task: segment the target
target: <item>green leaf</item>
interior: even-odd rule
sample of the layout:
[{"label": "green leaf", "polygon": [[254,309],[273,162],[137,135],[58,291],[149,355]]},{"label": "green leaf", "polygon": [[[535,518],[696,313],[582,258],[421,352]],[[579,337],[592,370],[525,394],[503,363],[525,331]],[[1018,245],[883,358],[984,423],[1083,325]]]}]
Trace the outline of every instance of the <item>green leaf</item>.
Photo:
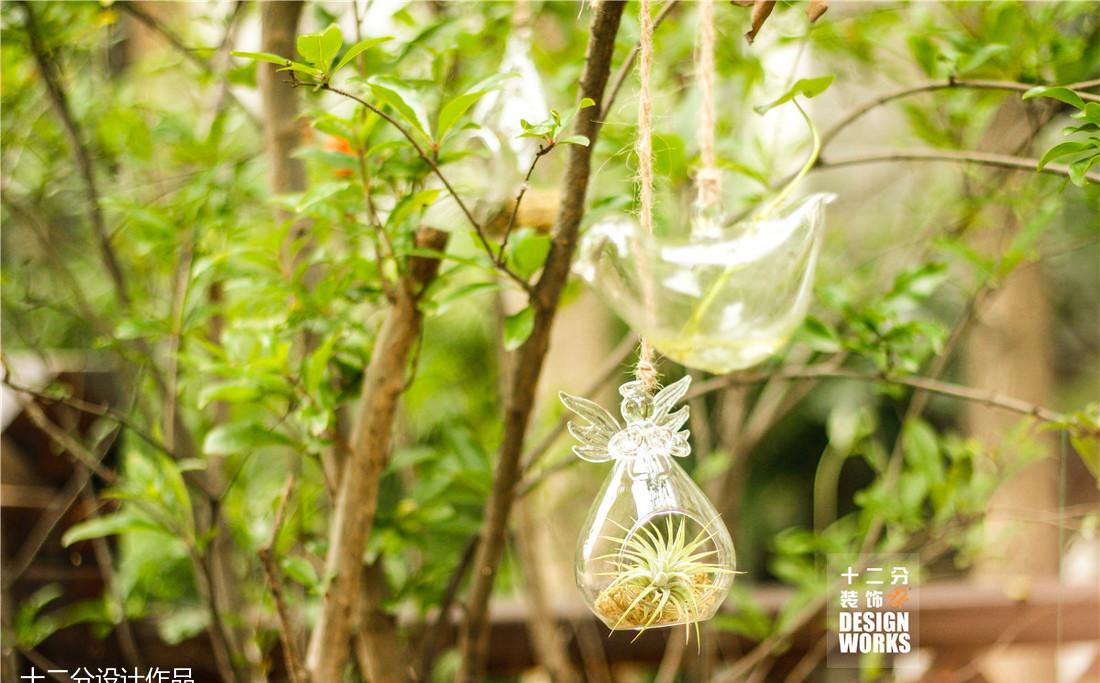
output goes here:
[{"label": "green leaf", "polygon": [[253,382],[249,380],[231,380],[231,381],[205,386],[200,390],[198,397],[198,404],[200,409],[204,409],[215,401],[223,401],[229,403],[240,403],[250,401],[260,397],[259,387]]},{"label": "green leaf", "polygon": [[375,96],[394,109],[400,118],[411,125],[427,138],[431,140],[430,128],[424,107],[417,94],[403,82],[387,77],[373,77],[367,82]]},{"label": "green leaf", "polygon": [[331,74],[334,75],[359,55],[363,52],[375,46],[392,39],[391,35],[382,37],[363,39],[349,48],[344,55],[332,70]]},{"label": "green leaf", "polygon": [[446,134],[477,101],[497,87],[503,81],[509,78],[518,77],[514,72],[497,74],[483,80],[472,86],[464,93],[448,101],[440,110],[437,121],[436,132],[437,138],[441,141]]},{"label": "green leaf", "polygon": [[1073,162],[1069,167],[1069,175],[1071,182],[1080,187],[1084,187],[1086,182],[1085,176],[1094,164],[1095,165],[1100,158],[1100,154],[1094,154],[1090,156]]},{"label": "green leaf", "polygon": [[544,264],[551,247],[551,240],[549,236],[530,229],[525,229],[518,232],[512,249],[511,260],[515,270],[521,277],[528,278]]},{"label": "green leaf", "polygon": [[442,314],[453,305],[464,299],[484,292],[495,291],[501,289],[501,283],[497,281],[490,282],[476,282],[465,285],[443,295],[432,301],[435,304],[434,313],[438,315]]},{"label": "green leaf", "polygon": [[1085,109],[1085,103],[1078,94],[1067,88],[1059,86],[1040,86],[1031,89],[1024,93],[1022,97],[1026,100],[1036,97],[1045,97],[1055,99],[1081,110]]},{"label": "green leaf", "polygon": [[340,28],[336,25],[332,23],[321,35],[320,48],[321,50],[319,67],[324,70],[328,70],[343,44],[343,37]]},{"label": "green leaf", "polygon": [[282,570],[289,578],[302,585],[312,590],[316,590],[320,583],[320,579],[314,567],[309,561],[302,557],[298,556],[288,556],[282,560],[281,565]]},{"label": "green leaf", "polygon": [[149,520],[127,511],[122,511],[116,513],[95,517],[71,526],[62,537],[62,546],[67,547],[80,541],[136,531],[150,531],[162,533],[169,533],[164,527]]},{"label": "green leaf", "polygon": [[287,436],[252,422],[235,422],[215,427],[209,432],[203,442],[203,450],[206,454],[219,455],[228,455],[268,446],[289,445],[293,443]]},{"label": "green leaf", "polygon": [[296,41],[297,52],[310,63],[316,65],[320,65],[321,41],[321,34],[317,33],[299,35]]},{"label": "green leaf", "polygon": [[557,144],[574,144],[588,147],[590,143],[589,137],[582,135],[573,135],[557,140]]},{"label": "green leaf", "polygon": [[529,306],[516,313],[506,317],[504,321],[504,350],[511,351],[517,349],[525,342],[533,331],[534,323],[534,309]]},{"label": "green leaf", "polygon": [[271,53],[263,52],[232,51],[231,55],[237,57],[262,61],[285,66],[290,64],[291,60]]},{"label": "green leaf", "polygon": [[792,100],[800,95],[810,99],[822,93],[830,86],[835,78],[834,74],[825,76],[799,80],[785,93],[771,103],[753,108],[758,114],[762,114],[777,106]]},{"label": "green leaf", "polygon": [[1071,438],[1071,443],[1074,449],[1078,454],[1087,468],[1097,480],[1098,487],[1100,487],[1100,439],[1084,435],[1073,435]]},{"label": "green leaf", "polygon": [[942,480],[943,474],[943,465],[941,460],[939,446],[936,434],[927,423],[919,419],[913,419],[905,424],[903,429],[902,442],[905,460],[930,484]]},{"label": "green leaf", "polygon": [[314,78],[320,78],[323,74],[321,70],[307,65],[296,62],[289,62],[282,68],[278,71],[293,71],[306,74]]},{"label": "green leaf", "polygon": [[1042,170],[1047,164],[1056,159],[1076,154],[1092,148],[1088,143],[1075,141],[1067,141],[1058,144],[1048,150],[1042,156],[1037,165],[1037,170]]},{"label": "green leaf", "polygon": [[386,228],[398,228],[412,214],[434,204],[442,190],[438,188],[419,190],[415,193],[402,197],[386,219]]},{"label": "green leaf", "polygon": [[840,350],[841,346],[839,337],[833,329],[817,318],[810,316],[805,319],[802,329],[799,331],[798,338],[816,351],[827,353],[834,353]]}]

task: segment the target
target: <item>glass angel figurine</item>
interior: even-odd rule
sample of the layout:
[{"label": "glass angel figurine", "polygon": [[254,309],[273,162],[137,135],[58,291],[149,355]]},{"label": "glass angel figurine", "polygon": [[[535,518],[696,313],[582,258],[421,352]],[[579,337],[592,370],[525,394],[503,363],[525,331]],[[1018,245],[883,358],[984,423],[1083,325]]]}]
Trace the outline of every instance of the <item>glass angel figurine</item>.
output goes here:
[{"label": "glass angel figurine", "polygon": [[595,402],[561,392],[560,399],[578,418],[568,424],[568,431],[579,441],[572,451],[587,462],[615,462],[588,515],[578,542],[575,560],[576,582],[588,607],[610,628],[644,631],[649,628],[693,624],[712,617],[728,593],[735,571],[735,550],[728,532],[711,502],[674,459],[690,455],[689,432],[681,429],[689,418],[689,406],[673,409],[686,393],[692,379],[687,376],[650,396],[641,381],[630,381],[620,386],[622,423]]}]

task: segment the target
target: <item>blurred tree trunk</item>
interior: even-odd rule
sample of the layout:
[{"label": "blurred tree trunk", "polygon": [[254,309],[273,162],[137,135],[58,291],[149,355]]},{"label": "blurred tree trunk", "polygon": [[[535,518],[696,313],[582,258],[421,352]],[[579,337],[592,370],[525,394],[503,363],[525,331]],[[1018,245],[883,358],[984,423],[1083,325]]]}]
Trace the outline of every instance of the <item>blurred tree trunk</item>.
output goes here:
[{"label": "blurred tree trunk", "polygon": [[[1024,266],[1012,273],[978,313],[967,344],[966,372],[970,386],[1049,405],[1053,381],[1051,357],[1050,305],[1046,297],[1043,269],[1038,265]],[[1058,459],[1045,456],[1005,483],[990,500],[985,552],[974,571],[978,580],[995,583],[1008,592],[1025,594],[1030,581],[1057,577],[1060,553],[1057,528],[1050,525],[1019,522],[1020,517],[1035,518],[1058,509]],[[1049,647],[1035,648],[1010,647],[990,653],[983,663],[983,672],[995,683],[1026,683],[1055,680],[1055,651]],[[985,151],[1014,153],[1029,144],[1036,127],[1023,103],[1010,97],[997,113],[982,144]],[[967,416],[970,432],[990,450],[1034,447],[1009,438],[1012,428],[1020,421],[1018,416],[970,403]],[[992,255],[1004,249],[1018,229],[1018,221],[1010,208],[995,206],[988,208],[983,224],[995,227],[977,238],[978,246]],[[1007,177],[1007,182],[1033,182],[1032,178]],[[1049,447],[1049,440],[1042,439],[1043,447]]]},{"label": "blurred tree trunk", "polygon": [[[277,70],[277,65],[260,62],[258,77],[263,106],[263,118],[265,147],[268,157],[269,182],[273,193],[299,192],[305,189],[306,181],[304,167],[301,161],[291,156],[300,142],[298,116],[298,95],[296,90],[283,81],[288,78]],[[300,0],[261,3],[262,51],[280,55],[295,55],[297,30],[303,4]]]}]

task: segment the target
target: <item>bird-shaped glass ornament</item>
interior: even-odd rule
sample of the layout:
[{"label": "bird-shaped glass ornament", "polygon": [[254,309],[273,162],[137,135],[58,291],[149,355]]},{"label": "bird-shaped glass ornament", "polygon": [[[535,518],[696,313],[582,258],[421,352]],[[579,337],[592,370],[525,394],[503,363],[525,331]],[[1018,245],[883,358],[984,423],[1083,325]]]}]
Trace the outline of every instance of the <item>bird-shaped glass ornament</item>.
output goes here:
[{"label": "bird-shaped glass ornament", "polygon": [[689,389],[690,375],[652,394],[639,379],[620,386],[622,423],[594,401],[561,392],[560,401],[578,417],[568,424],[568,430],[579,442],[572,451],[585,461],[615,463],[589,513],[579,538],[575,560],[575,578],[587,606],[612,630],[636,630],[679,625],[687,627],[712,617],[727,595],[735,573],[735,551],[730,535],[712,503],[675,460],[690,455],[689,432],[681,429],[689,419],[689,406],[673,410]]},{"label": "bird-shaped glass ornament", "polygon": [[641,231],[632,216],[614,215],[598,223],[583,236],[574,268],[635,331],[646,338],[665,356],[685,366],[721,374],[749,367],[765,360],[783,346],[802,321],[809,305],[825,216],[824,206],[834,199],[832,194],[813,194],[791,208],[733,223],[719,215],[697,214],[689,232],[675,231],[662,237]]}]

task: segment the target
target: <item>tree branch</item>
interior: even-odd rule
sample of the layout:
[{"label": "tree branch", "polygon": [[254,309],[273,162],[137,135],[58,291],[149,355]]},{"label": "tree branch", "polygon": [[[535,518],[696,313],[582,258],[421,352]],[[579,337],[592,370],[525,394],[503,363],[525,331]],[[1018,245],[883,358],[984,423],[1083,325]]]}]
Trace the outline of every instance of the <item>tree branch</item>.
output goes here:
[{"label": "tree branch", "polygon": [[[1012,81],[963,79],[949,79],[947,80],[934,80],[903,88],[870,99],[855,107],[852,111],[823,134],[821,143],[823,148],[838,134],[871,110],[893,101],[921,93],[943,90],[958,89],[977,89],[1010,91],[1024,93],[1038,85]],[[1079,92],[1077,93],[1084,101],[1100,102],[1100,96]],[[1089,81],[1064,86],[1069,89],[1074,90],[1091,86]]]},{"label": "tree branch", "polygon": [[[201,70],[208,75],[217,75],[215,69],[209,62],[198,55],[193,49],[188,47],[176,33],[169,29],[153,16],[140,7],[140,3],[131,1],[114,3],[114,5],[129,14],[165,39],[168,44]],[[222,93],[255,125],[260,127],[260,120],[236,95],[227,85]],[[235,20],[239,12],[239,6],[235,8],[231,22]],[[228,30],[225,37],[229,37]]]},{"label": "tree branch", "polygon": [[21,3],[25,13],[25,26],[32,54],[47,90],[51,104],[61,123],[83,182],[89,216],[102,259],[112,281],[118,301],[124,306],[128,306],[130,301],[124,274],[112,247],[100,205],[100,196],[92,162],[78,126],[69,106],[67,97],[58,80],[53,65],[43,43],[35,14],[30,3],[25,1]]},{"label": "tree branch", "polygon": [[[503,549],[506,529],[521,474],[522,449],[554,318],[568,275],[585,206],[593,150],[596,146],[602,109],[591,107],[579,111],[573,133],[587,136],[590,141],[588,146],[571,146],[551,249],[531,299],[535,317],[532,333],[518,351],[504,414],[504,431],[473,570],[473,583],[467,606],[467,618],[459,638],[460,667],[455,679],[457,683],[473,683],[481,678],[488,651],[488,605]],[[622,2],[600,2],[594,12],[579,96],[602,102],[608,80],[615,41],[624,7]]]},{"label": "tree branch", "polygon": [[292,620],[284,598],[278,569],[273,555],[279,533],[283,525],[287,507],[295,486],[295,477],[292,473],[287,479],[275,516],[269,541],[257,551],[275,604],[279,627],[280,638],[283,648],[287,671],[292,683],[309,683],[298,648]]},{"label": "tree branch", "polygon": [[379,116],[401,133],[404,138],[408,141],[422,161],[427,165],[459,207],[473,228],[480,243],[494,265],[507,275],[529,294],[533,292],[531,284],[498,260],[497,256],[489,242],[484,229],[446,177],[433,157],[427,153],[408,129],[386,112],[354,94],[325,83],[323,89],[352,100]]},{"label": "tree branch", "polygon": [[[1037,168],[1039,160],[1008,155],[982,152],[929,149],[900,149],[858,154],[848,157],[833,159],[819,158],[814,167],[821,168],[833,168],[872,163],[902,161],[937,161],[969,163],[1069,177],[1070,169],[1067,165],[1053,163],[1045,165],[1041,170]],[[1084,177],[1094,183],[1100,184],[1100,172],[1086,173]]]},{"label": "tree branch", "polygon": [[451,620],[451,609],[456,599],[458,591],[473,560],[477,548],[478,536],[474,535],[469,540],[463,550],[461,558],[449,578],[441,600],[438,606],[438,611],[434,621],[427,629],[421,641],[419,656],[419,665],[417,669],[417,681],[431,681],[433,668],[436,660],[436,647],[439,637]]},{"label": "tree branch", "polygon": [[764,372],[743,374],[739,373],[717,377],[697,385],[686,396],[690,398],[730,386],[759,383],[770,380],[789,380],[830,378],[895,384],[982,404],[1033,417],[1046,423],[1064,423],[1070,420],[1068,416],[1046,407],[1017,398],[925,377],[893,375],[835,367],[830,364],[822,364],[780,370],[772,373]]},{"label": "tree branch", "polygon": [[516,198],[502,238],[499,251],[494,261],[499,268],[505,266],[505,252],[510,235],[514,228],[522,201],[529,187],[530,180],[539,160],[554,148],[555,144],[550,144],[544,147],[540,145],[537,150],[528,169]]},{"label": "tree branch", "polygon": [[[306,665],[315,683],[340,680],[349,653],[354,611],[359,608],[362,585],[362,554],[374,520],[381,475],[390,457],[393,424],[399,399],[406,386],[406,368],[410,354],[421,332],[422,314],[417,304],[424,285],[434,279],[439,267],[439,259],[415,256],[379,331],[364,377],[354,431],[335,506],[325,573],[331,578],[323,598],[317,623],[311,636]],[[421,228],[415,241],[418,247],[441,251],[445,249],[450,234],[429,228]]]}]

